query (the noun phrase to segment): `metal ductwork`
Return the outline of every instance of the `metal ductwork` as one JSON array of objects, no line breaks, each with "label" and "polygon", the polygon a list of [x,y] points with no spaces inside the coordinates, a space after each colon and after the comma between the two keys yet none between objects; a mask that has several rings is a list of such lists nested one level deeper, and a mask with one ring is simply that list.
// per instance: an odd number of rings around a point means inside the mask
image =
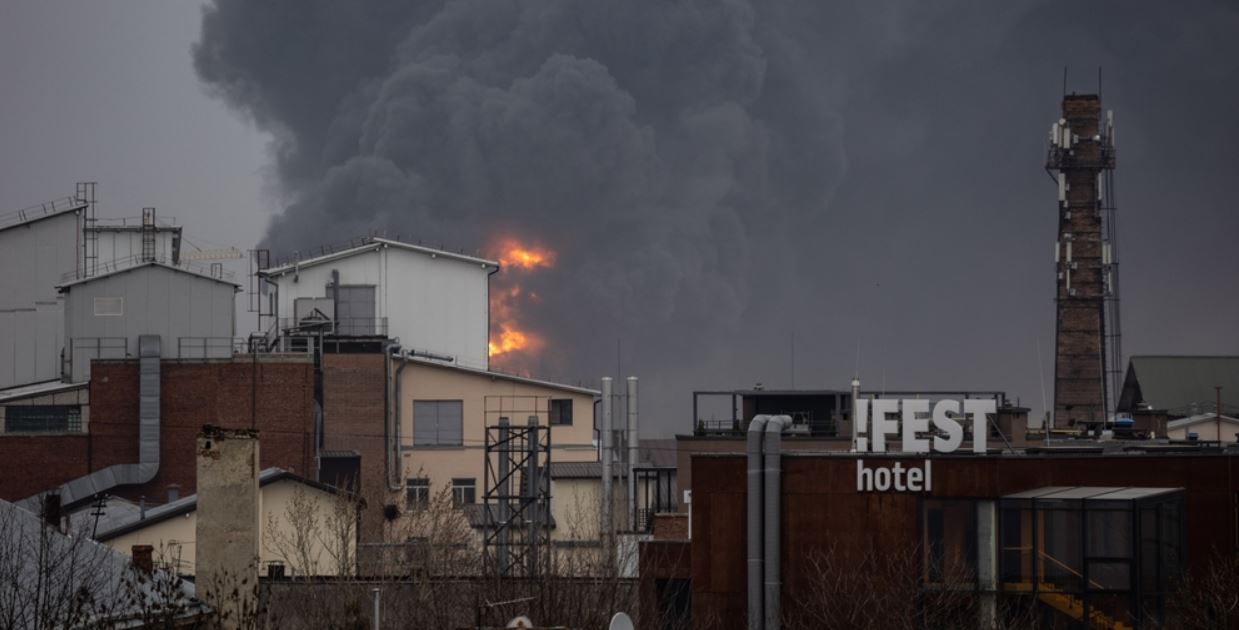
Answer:
[{"label": "metal ductwork", "polygon": [[601,484],[601,518],[600,531],[606,551],[606,566],[610,566],[615,556],[614,533],[613,457],[613,383],[611,377],[601,377],[601,451],[600,456],[602,475]]},{"label": "metal ductwork", "polygon": [[[385,424],[386,474],[388,491],[397,492],[401,490],[402,464],[400,454],[400,394],[399,371],[397,374],[394,389],[391,364],[397,354],[401,354],[401,347],[398,340],[388,340],[383,347],[385,380],[384,386],[385,402]],[[395,397],[395,421],[393,426],[391,409],[393,389]],[[407,358],[403,358],[400,371],[402,371]]]},{"label": "metal ductwork", "polygon": [[[393,432],[394,439],[390,445],[389,459],[390,465],[388,480],[388,487],[390,491],[399,491],[403,483],[403,467],[401,455],[402,401],[402,374],[407,365],[409,357],[409,352],[401,352],[400,345],[394,345],[391,351],[399,355],[401,362],[395,373],[394,400],[395,410]],[[394,355],[388,355],[385,359],[389,367]],[[397,477],[392,477],[393,472]]]},{"label": "metal ductwork", "polygon": [[[138,337],[139,363],[139,463],[113,465],[68,482],[53,491],[60,495],[60,504],[67,508],[119,486],[145,484],[154,479],[160,468],[160,410],[161,402],[160,379],[161,336],[157,335],[142,335]],[[21,501],[21,506],[38,514],[41,504],[40,498],[45,492]]]},{"label": "metal ductwork", "polygon": [[637,531],[640,525],[637,510],[638,504],[636,494],[637,486],[635,474],[639,464],[638,389],[638,378],[630,375],[627,379],[627,427],[628,465],[627,469],[628,477],[628,494],[629,514],[632,530]]},{"label": "metal ductwork", "polygon": [[779,630],[781,623],[781,466],[781,434],[793,423],[790,416],[757,415],[749,424],[746,441],[747,479],[746,499],[747,559],[747,617],[749,630]]}]

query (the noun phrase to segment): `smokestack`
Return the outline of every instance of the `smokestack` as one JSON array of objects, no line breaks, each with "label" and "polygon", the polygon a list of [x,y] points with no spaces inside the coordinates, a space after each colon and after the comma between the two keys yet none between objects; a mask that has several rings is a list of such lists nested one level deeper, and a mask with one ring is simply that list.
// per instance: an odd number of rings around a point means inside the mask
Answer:
[{"label": "smokestack", "polygon": [[132,562],[133,566],[141,572],[147,574],[153,573],[154,569],[153,556],[153,545],[140,544],[131,546]]},{"label": "smokestack", "polygon": [[602,477],[601,481],[602,485],[600,536],[607,551],[607,559],[612,558],[614,550],[612,542],[614,527],[613,474],[612,470],[613,450],[613,386],[611,377],[601,377],[601,450],[600,454]]},{"label": "smokestack", "polygon": [[629,511],[633,530],[637,530],[637,506],[635,470],[638,463],[639,442],[638,433],[638,378],[630,375],[627,379],[628,451],[628,495]]},{"label": "smokestack", "polygon": [[196,581],[202,600],[215,609],[226,630],[240,627],[245,621],[245,615],[256,608],[259,547],[259,444],[256,431],[223,429],[205,425],[197,440],[197,470]]}]

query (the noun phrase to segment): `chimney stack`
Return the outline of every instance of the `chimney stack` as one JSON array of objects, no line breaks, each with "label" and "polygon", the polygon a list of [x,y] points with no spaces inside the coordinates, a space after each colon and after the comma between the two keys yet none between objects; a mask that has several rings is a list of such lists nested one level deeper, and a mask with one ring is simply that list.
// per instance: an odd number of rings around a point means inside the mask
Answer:
[{"label": "chimney stack", "polygon": [[146,574],[150,574],[154,572],[153,553],[153,545],[138,544],[131,547],[132,560],[133,566],[141,572]]},{"label": "chimney stack", "polygon": [[197,471],[196,582],[201,598],[216,610],[225,630],[246,625],[245,614],[256,609],[259,553],[259,441],[255,430],[229,430],[206,425],[197,438]]}]

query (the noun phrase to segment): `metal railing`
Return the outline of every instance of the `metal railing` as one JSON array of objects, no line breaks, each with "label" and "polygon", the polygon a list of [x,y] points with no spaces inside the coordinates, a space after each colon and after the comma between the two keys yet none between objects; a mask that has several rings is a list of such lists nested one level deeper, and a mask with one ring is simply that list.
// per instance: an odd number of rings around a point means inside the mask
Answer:
[{"label": "metal railing", "polygon": [[241,338],[225,337],[179,337],[177,341],[177,357],[183,359],[229,358],[235,353],[244,351],[247,346],[246,340]]},{"label": "metal railing", "polygon": [[18,224],[33,219],[80,207],[87,206],[86,202],[77,199],[71,196],[67,196],[6,213],[0,214],[0,227]]},{"label": "metal railing", "polygon": [[[232,282],[235,278],[235,274],[231,271],[225,270],[220,264],[207,265],[191,262],[174,262],[170,256],[159,254],[151,256],[144,256],[140,254],[135,254],[106,262],[99,263],[95,266],[92,275],[101,275],[142,265],[150,262],[154,262],[188,271],[195,274],[210,278]],[[75,270],[68,272],[62,273],[60,279],[63,284],[80,278],[80,271]]]},{"label": "metal railing", "polygon": [[363,318],[347,317],[330,320],[300,320],[293,318],[279,318],[279,328],[286,334],[316,334],[320,332],[337,336],[382,337],[387,335],[388,321],[386,317],[372,318]]}]

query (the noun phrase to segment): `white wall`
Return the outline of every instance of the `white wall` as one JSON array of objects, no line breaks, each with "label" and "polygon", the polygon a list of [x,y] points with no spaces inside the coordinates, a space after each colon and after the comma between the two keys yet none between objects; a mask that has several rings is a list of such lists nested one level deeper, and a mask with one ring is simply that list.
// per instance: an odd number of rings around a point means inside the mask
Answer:
[{"label": "white wall", "polygon": [[80,243],[79,216],[77,212],[67,212],[56,216],[0,230],[0,388],[55,379],[60,375],[59,357],[63,342],[63,328],[60,323],[61,299],[55,287],[62,282],[62,275],[76,271]]},{"label": "white wall", "polygon": [[493,267],[484,270],[481,265],[441,255],[432,258],[431,254],[383,244],[377,249],[300,269],[295,275],[291,272],[271,278],[278,286],[277,317],[284,319],[294,317],[294,303],[297,298],[324,297],[333,271],[339,271],[341,285],[376,285],[376,317],[387,319],[387,337],[399,338],[403,347],[456,357],[458,364],[485,369],[488,365],[488,336],[489,332],[488,279]]},{"label": "white wall", "polygon": [[[99,338],[126,338],[126,354],[137,357],[137,338],[144,334],[157,334],[162,337],[161,352],[163,357],[177,358],[180,338],[209,338],[213,341],[205,356],[220,358],[231,356],[230,342],[235,335],[234,286],[220,281],[158,266],[146,265],[69,287],[65,290],[64,336],[72,350],[72,375],[75,382],[89,378],[89,358],[98,358],[93,351],[80,347],[84,341]],[[119,316],[95,316],[95,298],[123,298],[123,314]],[[184,356],[199,359],[203,354],[199,348]],[[106,354],[103,358],[117,358]]]},{"label": "white wall", "polygon": [[[96,243],[99,266],[113,261],[140,256],[142,252],[142,233],[140,228],[126,227],[101,227],[94,230],[97,237]],[[179,229],[163,226],[155,230],[155,255],[157,259],[171,264],[175,258],[174,253],[179,247]]]}]

